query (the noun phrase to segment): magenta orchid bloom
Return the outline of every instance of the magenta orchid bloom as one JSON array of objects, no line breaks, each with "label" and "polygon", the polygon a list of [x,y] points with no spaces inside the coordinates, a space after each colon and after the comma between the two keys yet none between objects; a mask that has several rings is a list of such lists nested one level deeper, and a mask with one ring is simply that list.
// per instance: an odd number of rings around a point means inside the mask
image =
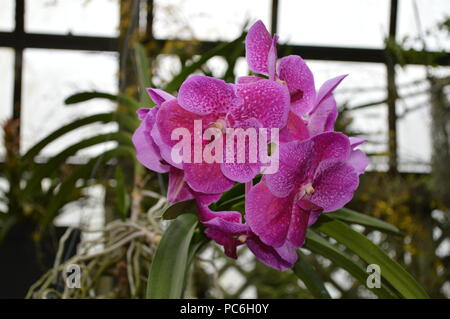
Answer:
[{"label": "magenta orchid bloom", "polygon": [[[138,160],[146,167],[158,173],[169,173],[167,200],[172,203],[194,199],[197,205],[198,216],[205,229],[205,234],[223,247],[226,255],[237,259],[237,247],[245,244],[262,263],[279,270],[292,268],[297,259],[296,248],[303,246],[308,227],[315,223],[320,214],[340,209],[350,201],[359,183],[359,177],[370,163],[367,157],[358,147],[366,140],[334,132],[334,125],[339,112],[332,92],[347,75],[342,75],[326,81],[316,93],[313,74],[301,57],[292,55],[278,59],[276,46],[278,35],[271,36],[262,22],[258,21],[249,29],[246,39],[246,57],[250,70],[259,75],[239,77],[234,85],[211,77],[196,75],[191,76],[182,83],[177,98],[159,89],[148,89],[148,93],[156,106],[150,109],[141,109],[137,112],[141,123],[131,139],[135,146]],[[279,141],[275,159],[275,173],[267,172],[264,161],[259,158],[255,161],[250,161],[250,143],[239,144],[235,135],[228,146],[229,129],[249,129],[260,132],[264,129],[279,129]],[[208,206],[219,200],[223,193],[231,188],[237,182],[246,184],[245,218],[237,211],[212,211]],[[230,146],[245,154],[245,160],[237,160],[236,151],[230,161],[227,156]],[[269,140],[257,139],[257,147],[272,141],[270,136],[276,136],[274,132],[267,133]],[[253,186],[253,179],[260,173],[265,174],[257,185]],[[188,148],[178,148],[186,135],[190,137],[187,141]],[[222,141],[212,153],[210,146],[215,141]],[[177,159],[177,150],[182,150]]]},{"label": "magenta orchid bloom", "polygon": [[262,21],[257,21],[249,30],[246,39],[246,57],[250,70],[256,73],[268,75],[270,79],[287,85],[289,91],[291,108],[297,115],[307,114],[311,109],[315,100],[315,88],[313,75],[303,59],[299,56],[295,55],[287,56],[280,59],[278,69],[276,68],[277,58],[276,43],[278,39],[277,34],[272,38]]},{"label": "magenta orchid bloom", "polygon": [[[155,126],[157,131],[153,130],[153,135],[165,149],[174,147],[179,141],[173,140],[171,134],[176,128],[186,128],[192,136],[197,134],[201,139],[208,128],[218,128],[222,133],[228,128],[280,128],[284,127],[287,119],[289,100],[289,94],[284,86],[273,81],[266,80],[234,85],[225,83],[224,81],[204,76],[194,75],[187,79],[180,88],[178,98],[163,103],[158,112]],[[236,182],[247,182],[253,179],[260,171],[260,166],[256,163],[228,163],[224,160],[220,163],[215,162],[211,163],[202,162],[197,164],[194,159],[189,162],[184,162],[180,164],[173,164],[184,171],[186,183],[196,192],[212,194],[219,194],[229,189]],[[202,125],[199,131],[195,131],[195,121],[201,121]],[[212,141],[208,140],[202,140],[204,146]],[[162,153],[163,158],[170,160]],[[195,150],[193,143],[191,148]]]},{"label": "magenta orchid bloom", "polygon": [[237,259],[237,247],[241,245],[245,244],[261,262],[271,267],[282,271],[291,268],[297,259],[297,254],[294,248],[288,246],[277,248],[264,244],[255,233],[253,233],[248,225],[242,223],[242,218],[240,212],[230,211],[212,212],[204,203],[198,204],[199,212],[199,217],[203,224],[206,228],[205,233],[208,237],[212,239],[224,247],[224,252],[228,257]]},{"label": "magenta orchid bloom", "polygon": [[265,244],[275,247],[290,245],[294,247],[299,247],[303,245],[307,228],[315,222],[320,213],[333,211],[342,207],[349,202],[359,183],[359,175],[365,168],[368,162],[365,158],[359,157],[362,152],[355,156],[349,139],[343,133],[326,132],[304,141],[297,141],[281,144],[280,149],[280,168],[278,173],[264,176],[261,182],[250,190],[246,205],[246,219],[251,229]]},{"label": "magenta orchid bloom", "polygon": [[132,140],[135,146],[138,160],[146,167],[158,173],[169,173],[169,181],[167,198],[169,202],[173,203],[196,198],[205,203],[211,203],[219,199],[221,195],[209,195],[196,192],[187,185],[184,179],[184,172],[169,163],[163,158],[162,153],[169,154],[169,149],[168,151],[162,143],[158,145],[153,137],[154,128],[156,120],[156,116],[162,103],[168,100],[176,99],[173,96],[159,89],[148,89],[147,92],[156,105],[152,108],[142,108],[137,111],[139,118],[142,122],[133,135]]},{"label": "magenta orchid bloom", "polygon": [[165,173],[170,170],[170,166],[163,159],[161,155],[161,150],[155,141],[151,133],[154,127],[156,120],[156,116],[162,103],[167,100],[174,99],[174,97],[164,91],[157,89],[148,89],[147,91],[149,95],[156,104],[156,106],[152,108],[142,108],[137,111],[138,117],[142,121],[140,125],[134,133],[132,139],[133,144],[135,145],[138,161],[151,170],[161,173]]}]

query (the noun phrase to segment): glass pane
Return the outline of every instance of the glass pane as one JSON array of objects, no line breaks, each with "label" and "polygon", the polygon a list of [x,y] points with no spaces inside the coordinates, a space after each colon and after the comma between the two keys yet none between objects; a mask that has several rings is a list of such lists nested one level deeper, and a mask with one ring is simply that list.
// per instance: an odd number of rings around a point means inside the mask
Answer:
[{"label": "glass pane", "polygon": [[[399,4],[398,33],[398,39],[401,40],[406,37],[413,38],[418,38],[420,34],[425,37],[426,45],[428,50],[443,50],[450,51],[450,41],[448,41],[448,33],[437,30],[437,24],[442,22],[450,17],[450,1],[446,0],[418,0],[414,1],[406,0],[401,0]],[[408,46],[418,49],[423,49],[422,41],[417,39],[414,41],[408,41]],[[419,21],[417,19],[416,11],[414,7],[414,3],[417,3],[417,9]]]},{"label": "glass pane", "polygon": [[[346,129],[351,132],[367,138],[369,140],[362,147],[366,152],[373,153],[380,153],[386,151],[387,143],[387,116],[385,104],[381,103],[386,97],[386,70],[383,64],[369,63],[337,62],[327,61],[306,61],[314,74],[316,87],[318,89],[326,80],[342,74],[349,74],[335,91],[335,96],[339,109],[345,108],[350,109],[347,120],[351,120]],[[371,169],[383,170],[386,169],[386,157],[372,157]],[[363,108],[357,108],[367,103],[376,103],[376,105]]]},{"label": "glass pane", "polygon": [[13,73],[14,67],[14,50],[7,48],[0,48],[0,72],[1,76],[0,95],[0,124],[2,127],[0,130],[0,158],[4,156],[5,152],[3,138],[3,125],[5,122],[5,120],[11,118],[13,113],[13,82],[14,77]]},{"label": "glass pane", "polygon": [[[114,103],[102,100],[94,100],[80,104],[65,106],[63,102],[65,98],[76,92],[93,90],[116,93],[117,89],[118,57],[115,53],[82,52],[75,51],[28,49],[24,55],[24,74],[22,120],[22,151],[25,151],[41,139],[57,128],[78,118],[94,113],[107,112],[115,107]],[[114,126],[97,125],[93,124],[59,139],[45,149],[41,155],[48,156],[55,153],[87,136],[113,130]],[[91,155],[98,151],[103,150],[103,146],[78,155]]]},{"label": "glass pane", "polygon": [[385,0],[368,0],[364,1],[356,0],[339,1],[333,0],[297,1],[299,0],[280,0],[279,17],[279,33],[281,41],[285,41],[292,44],[357,47],[364,47],[379,48],[383,47],[384,39],[388,29],[389,7],[389,1]]},{"label": "glass pane", "polygon": [[234,39],[240,35],[242,31],[246,21],[254,22],[259,19],[263,20],[267,26],[270,19],[270,11],[271,1],[267,0],[232,0],[222,1],[200,0],[193,1],[173,0],[155,0],[154,25],[154,34],[156,38],[181,39],[192,39],[216,41],[219,40],[230,40]]},{"label": "glass pane", "polygon": [[14,0],[3,0],[1,1],[0,2],[0,31],[11,31],[13,30],[15,26],[14,17],[15,17],[14,10],[15,9]]},{"label": "glass pane", "polygon": [[60,0],[56,1],[40,0],[26,0],[26,7],[25,28],[27,32],[36,33],[46,33],[65,34],[69,33],[77,35],[114,36],[118,36],[119,16],[119,0],[97,0],[93,1],[79,0]]},{"label": "glass pane", "polygon": [[[402,98],[397,102],[397,112],[399,117],[398,124],[398,140],[399,148],[398,152],[399,156],[400,170],[405,171],[411,171],[428,172],[430,169],[430,164],[432,153],[432,139],[431,134],[432,126],[430,96],[429,94],[430,86],[427,80],[426,69],[422,66],[408,66],[404,68],[397,67],[397,84],[399,88],[399,94]],[[440,67],[430,70],[434,76],[442,78],[450,76],[450,67]]]}]

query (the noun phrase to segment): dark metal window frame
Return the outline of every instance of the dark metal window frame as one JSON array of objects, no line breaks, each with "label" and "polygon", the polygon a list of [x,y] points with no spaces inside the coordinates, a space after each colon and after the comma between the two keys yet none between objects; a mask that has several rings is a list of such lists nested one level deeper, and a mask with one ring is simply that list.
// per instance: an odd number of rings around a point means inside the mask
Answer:
[{"label": "dark metal window frame", "polygon": [[[11,32],[0,32],[0,47],[9,47],[15,50],[14,71],[13,118],[20,121],[21,113],[23,62],[23,50],[27,48],[74,50],[82,50],[106,52],[119,52],[119,39],[111,37],[101,37],[45,34],[27,33],[24,28],[25,12],[25,0],[15,0],[15,29]],[[306,59],[336,61],[361,62],[368,62],[385,64],[387,69],[387,80],[388,86],[395,83],[394,63],[390,63],[386,57],[385,49],[374,49],[320,46],[287,45],[292,53],[300,55]],[[389,130],[394,134],[389,134],[390,170],[397,170],[397,140],[396,131],[395,96],[388,90],[388,122]],[[395,39],[397,26],[397,16],[398,0],[391,0],[389,24],[389,36]],[[277,32],[279,0],[272,0],[271,11],[271,33]],[[201,41],[200,51],[207,51],[221,42]],[[449,59],[448,55],[441,63],[446,64]],[[162,45],[166,40],[156,40]],[[152,0],[147,0],[152,7]]]}]

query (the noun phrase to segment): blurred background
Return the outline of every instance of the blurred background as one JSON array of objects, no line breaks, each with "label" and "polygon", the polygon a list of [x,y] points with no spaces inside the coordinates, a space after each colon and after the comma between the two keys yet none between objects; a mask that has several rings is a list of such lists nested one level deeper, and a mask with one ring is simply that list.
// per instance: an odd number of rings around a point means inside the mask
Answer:
[{"label": "blurred background", "polygon": [[[363,148],[372,157],[369,172],[362,177],[361,186],[349,207],[385,220],[401,229],[405,236],[389,236],[364,228],[359,229],[408,269],[435,299],[450,297],[450,22],[450,1],[443,0],[227,0],[0,0],[0,122],[2,126],[0,152],[0,297],[24,297],[30,285],[54,265],[55,257],[65,260],[79,252],[83,243],[95,240],[89,251],[104,247],[104,233],[92,231],[132,213],[136,198],[147,192],[164,192],[159,188],[164,181],[134,164],[129,155],[129,136],[137,124],[134,109],[151,105],[139,87],[156,87],[174,91],[184,78],[195,72],[234,81],[235,77],[248,74],[242,42],[244,30],[260,18],[272,32],[280,35],[279,55],[298,54],[306,60],[315,75],[316,88],[329,78],[342,74],[350,74],[335,92],[340,112],[337,130],[369,139]],[[300,281],[287,272],[281,275],[255,262],[245,250],[238,262],[224,259],[217,248],[206,249],[194,268],[190,295],[198,297],[216,297],[311,298]],[[305,248],[305,256],[325,280],[332,296],[337,298],[374,297],[368,290],[325,258],[315,257]],[[125,288],[121,287],[121,254],[103,269],[97,263],[91,266],[99,277],[109,277],[109,284],[115,287],[110,297],[139,297],[144,286],[147,269],[137,259],[152,256],[152,246],[146,256],[135,254],[144,282],[128,288],[130,277],[124,274]],[[159,203],[159,196],[143,196],[142,211],[146,212]],[[78,296],[99,297],[102,288]],[[66,232],[67,227],[76,227],[82,231]],[[59,296],[55,285],[54,295]]]}]

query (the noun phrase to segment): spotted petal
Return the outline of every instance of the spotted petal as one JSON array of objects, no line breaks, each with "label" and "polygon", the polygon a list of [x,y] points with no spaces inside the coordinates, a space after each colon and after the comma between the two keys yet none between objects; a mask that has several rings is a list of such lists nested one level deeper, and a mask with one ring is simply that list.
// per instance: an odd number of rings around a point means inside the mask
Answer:
[{"label": "spotted petal", "polygon": [[299,115],[307,114],[310,109],[314,106],[315,98],[315,87],[313,74],[305,62],[300,56],[292,55],[280,59],[279,70],[279,78],[287,83],[290,95],[290,99],[292,110]]},{"label": "spotted petal", "polygon": [[192,75],[180,86],[178,97],[179,105],[186,110],[198,114],[225,113],[230,109],[239,105],[242,101],[235,94],[233,85],[226,83],[222,80],[210,77],[198,75]]},{"label": "spotted petal", "polygon": [[281,128],[286,125],[289,108],[289,94],[286,87],[274,81],[264,79],[259,81],[242,84],[236,84],[237,95],[243,99],[243,104],[239,107],[231,110],[230,114],[233,119],[237,121],[245,121],[251,118],[254,118],[262,124],[266,128]]},{"label": "spotted petal", "polygon": [[253,232],[266,244],[275,247],[280,247],[285,244],[290,225],[293,206],[294,205],[293,196],[288,196],[284,198],[280,198],[273,195],[266,186],[266,182],[262,181],[252,188],[249,193],[246,202],[246,220]]},{"label": "spotted petal", "polygon": [[275,248],[269,245],[264,244],[257,236],[250,236],[247,240],[247,245],[249,248],[258,259],[259,260],[268,266],[281,271],[292,268],[294,264],[297,259],[297,254],[292,250],[287,250],[284,246],[281,248]]},{"label": "spotted petal", "polygon": [[168,93],[162,90],[158,89],[149,88],[148,87],[147,92],[154,103],[159,106],[164,102],[168,100],[174,99],[175,97]]},{"label": "spotted petal", "polygon": [[183,168],[185,172],[185,179],[188,184],[194,191],[203,193],[212,194],[217,194],[225,192],[233,186],[234,182],[226,177],[221,170],[221,165],[218,163],[183,163]]},{"label": "spotted petal", "polygon": [[156,107],[152,109],[142,109],[138,111],[143,120],[140,125],[134,133],[132,137],[132,141],[136,149],[136,156],[139,162],[148,168],[156,172],[163,173],[169,171],[169,166],[163,163],[159,147],[158,146],[153,139],[151,135],[151,131],[154,125],[155,121],[155,115],[158,110]]},{"label": "spotted petal", "polygon": [[312,163],[311,159],[313,155],[312,151],[314,145],[313,141],[311,139],[304,141],[295,141],[281,144],[279,153],[280,155],[278,173],[265,175],[265,179],[268,188],[272,194],[278,197],[286,197],[291,193],[299,182],[305,180],[310,172]]},{"label": "spotted petal", "polygon": [[322,101],[324,99],[330,95],[333,91],[341,82],[347,75],[346,73],[345,75],[341,75],[326,81],[321,87],[318,92],[316,101],[316,105],[319,105]]},{"label": "spotted petal", "polygon": [[273,44],[273,40],[270,34],[267,30],[263,22],[259,20],[249,28],[246,38],[245,42],[246,54],[246,59],[250,70],[256,73],[264,74],[268,75],[269,53]]},{"label": "spotted petal", "polygon": [[322,208],[324,212],[334,211],[341,208],[350,201],[359,183],[358,174],[350,165],[341,160],[329,160],[321,163],[318,168],[313,184],[314,192],[310,199],[312,203]]},{"label": "spotted petal", "polygon": [[307,125],[303,119],[299,116],[293,112],[289,112],[287,124],[284,128],[280,130],[279,137],[281,143],[284,143],[294,141],[299,141],[307,139],[309,136]]},{"label": "spotted petal", "polygon": [[335,99],[332,95],[327,96],[329,97],[324,98],[321,102],[310,115],[308,121],[307,125],[309,134],[311,136],[317,135],[324,132],[333,131],[335,122],[338,116],[338,112]]}]

